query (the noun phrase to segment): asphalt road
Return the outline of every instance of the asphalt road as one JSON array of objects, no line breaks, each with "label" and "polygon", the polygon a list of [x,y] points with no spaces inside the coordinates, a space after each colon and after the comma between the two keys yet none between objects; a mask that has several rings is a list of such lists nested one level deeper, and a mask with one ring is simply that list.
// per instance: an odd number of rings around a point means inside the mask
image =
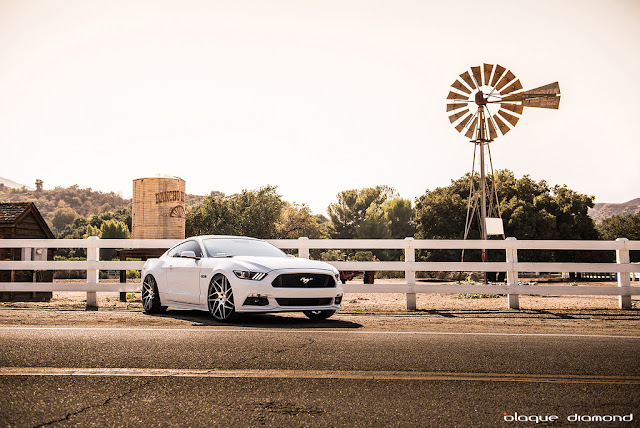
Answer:
[{"label": "asphalt road", "polygon": [[[205,315],[189,311],[172,311],[162,317],[148,317],[136,312],[26,311],[1,311],[0,319],[0,426],[132,425],[141,426],[274,426],[532,426],[553,415],[558,417],[553,426],[637,426],[640,415],[640,319],[636,313],[519,313],[426,313],[411,315],[374,315],[340,314],[326,323],[312,322],[294,315],[254,316],[235,326],[218,326]],[[633,422],[588,422],[595,416],[627,416],[633,414]],[[505,422],[511,417],[526,417],[529,421]],[[577,414],[584,422],[569,422]]]}]

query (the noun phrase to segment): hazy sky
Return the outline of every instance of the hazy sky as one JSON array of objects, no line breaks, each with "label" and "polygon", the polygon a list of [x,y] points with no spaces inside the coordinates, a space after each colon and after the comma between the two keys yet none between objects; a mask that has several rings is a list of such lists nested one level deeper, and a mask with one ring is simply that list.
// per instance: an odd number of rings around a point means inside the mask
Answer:
[{"label": "hazy sky", "polygon": [[473,145],[452,127],[445,111],[445,99],[455,78],[470,66],[496,62],[513,71],[527,90],[558,80],[563,95],[559,110],[527,109],[516,128],[490,145],[495,169],[506,168],[595,196],[597,202],[623,202],[640,196],[640,165],[640,0],[437,1],[313,0],[108,1],[0,0],[0,139],[2,146],[1,176],[32,186],[36,178],[44,179],[46,188],[76,184],[131,197],[133,179],[161,173],[183,177],[188,193],[206,194],[215,189],[228,194],[274,184],[287,201],[309,204],[314,212],[323,213],[341,190],[387,184],[410,200],[463,175],[471,169]]}]

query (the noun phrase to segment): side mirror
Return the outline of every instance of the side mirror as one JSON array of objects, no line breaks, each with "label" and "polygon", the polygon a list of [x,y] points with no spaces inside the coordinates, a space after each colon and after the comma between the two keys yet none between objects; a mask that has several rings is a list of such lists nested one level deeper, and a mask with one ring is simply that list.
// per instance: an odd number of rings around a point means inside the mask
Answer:
[{"label": "side mirror", "polygon": [[189,258],[197,260],[201,259],[200,258],[196,256],[195,252],[193,251],[183,251],[182,253],[181,251],[180,257],[185,258]]}]

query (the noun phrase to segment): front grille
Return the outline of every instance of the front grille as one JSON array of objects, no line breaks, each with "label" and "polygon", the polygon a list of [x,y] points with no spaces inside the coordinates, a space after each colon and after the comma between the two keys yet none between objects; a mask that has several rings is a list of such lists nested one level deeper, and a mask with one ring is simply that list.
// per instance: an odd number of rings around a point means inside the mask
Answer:
[{"label": "front grille", "polygon": [[332,301],[332,298],[276,298],[277,303],[281,306],[323,306],[330,305]]},{"label": "front grille", "polygon": [[298,273],[292,274],[282,274],[276,277],[272,282],[272,286],[279,288],[283,287],[300,288],[332,288],[336,286],[335,280],[332,275],[322,274]]}]

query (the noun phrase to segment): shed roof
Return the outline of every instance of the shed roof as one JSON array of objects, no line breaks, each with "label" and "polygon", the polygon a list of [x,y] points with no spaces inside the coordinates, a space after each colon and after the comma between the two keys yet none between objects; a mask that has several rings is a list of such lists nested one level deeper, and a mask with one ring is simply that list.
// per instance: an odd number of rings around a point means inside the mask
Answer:
[{"label": "shed roof", "polygon": [[41,228],[49,238],[55,238],[55,237],[37,208],[33,202],[0,202],[0,224],[5,225],[15,225],[18,223],[30,213],[32,213]]},{"label": "shed roof", "polygon": [[0,204],[0,223],[14,223],[28,210],[30,206],[34,204],[30,202],[4,202]]}]

